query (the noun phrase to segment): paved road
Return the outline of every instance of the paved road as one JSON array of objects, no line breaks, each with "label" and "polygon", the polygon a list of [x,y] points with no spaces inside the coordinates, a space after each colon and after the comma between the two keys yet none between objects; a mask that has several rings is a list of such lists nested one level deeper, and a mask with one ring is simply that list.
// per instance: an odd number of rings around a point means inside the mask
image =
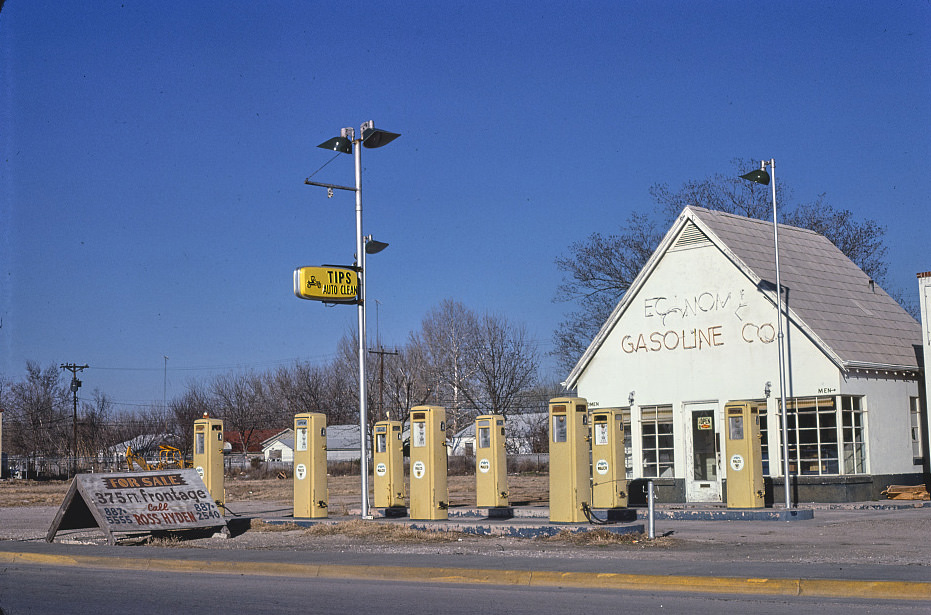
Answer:
[{"label": "paved road", "polygon": [[98,570],[68,566],[25,565],[5,565],[0,573],[0,607],[4,615],[77,613],[198,613],[203,615],[257,612],[297,612],[357,615],[361,612],[406,615],[427,614],[476,615],[506,613],[510,615],[541,615],[566,612],[723,613],[784,614],[788,612],[817,612],[823,615],[874,613],[880,610],[886,615],[928,613],[928,603],[865,599],[744,595],[615,590],[572,587],[479,586],[456,584],[426,584],[414,581],[373,581],[362,579],[315,579],[263,576],[128,570]]},{"label": "paved road", "polygon": [[[526,540],[471,539],[440,543],[383,544],[356,539],[322,539],[299,531],[280,533],[247,531],[227,540],[205,539],[185,541],[182,548],[101,544],[100,531],[66,531],[51,545],[42,540],[55,509],[0,509],[0,615],[48,608],[50,612],[126,612],[126,601],[146,603],[153,612],[174,612],[177,605],[200,603],[209,613],[215,604],[227,605],[223,612],[240,612],[254,605],[297,609],[315,601],[307,610],[338,613],[369,606],[381,613],[554,612],[586,604],[617,613],[618,603],[650,612],[672,608],[674,612],[785,612],[787,605],[803,612],[931,612],[931,508],[846,509],[818,509],[813,520],[801,522],[748,522],[664,521],[656,525],[658,533],[672,533],[676,539],[665,547],[578,547]],[[239,512],[258,518],[282,517],[282,506],[258,503]],[[896,599],[908,595],[925,595],[925,602],[904,602]]]}]

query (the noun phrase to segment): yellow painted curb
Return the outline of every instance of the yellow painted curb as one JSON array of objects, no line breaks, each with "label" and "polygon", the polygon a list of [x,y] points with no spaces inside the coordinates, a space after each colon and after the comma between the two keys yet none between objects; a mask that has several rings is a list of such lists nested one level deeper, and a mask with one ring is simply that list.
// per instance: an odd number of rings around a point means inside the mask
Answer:
[{"label": "yellow painted curb", "polygon": [[504,570],[488,569],[407,567],[374,565],[333,565],[262,562],[242,562],[44,554],[0,551],[0,563],[174,572],[341,579],[355,579],[465,584],[507,585],[701,593],[835,597],[857,597],[878,600],[931,600],[931,583],[924,582],[823,579],[712,577],[680,575],[644,575],[609,573]]}]

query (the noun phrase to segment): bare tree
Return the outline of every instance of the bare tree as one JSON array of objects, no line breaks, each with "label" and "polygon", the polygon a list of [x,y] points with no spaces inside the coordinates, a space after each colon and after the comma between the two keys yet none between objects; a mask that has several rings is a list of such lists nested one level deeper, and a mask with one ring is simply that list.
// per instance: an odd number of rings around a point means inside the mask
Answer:
[{"label": "bare tree", "polygon": [[487,314],[478,319],[477,334],[469,348],[468,356],[475,372],[470,385],[463,390],[471,404],[479,412],[506,416],[520,407],[521,393],[535,384],[539,359],[536,346],[528,337],[524,326],[513,324],[503,317]]},{"label": "bare tree", "polygon": [[318,408],[323,397],[325,388],[321,378],[317,374],[317,367],[305,362],[297,362],[290,366],[280,366],[273,372],[266,374],[266,388],[273,407],[281,412],[282,418],[302,412],[314,411]]},{"label": "bare tree", "polygon": [[[617,233],[606,235],[596,233],[570,246],[568,255],[558,257],[555,262],[564,275],[554,300],[576,303],[578,309],[568,314],[554,333],[554,355],[567,373],[573,367],[660,242],[667,229],[686,206],[697,206],[763,220],[772,219],[771,194],[768,187],[740,179],[738,175],[759,167],[759,160],[734,159],[731,173],[719,173],[702,180],[687,181],[678,191],[671,191],[666,184],[656,184],[649,191],[655,205],[650,213],[634,213]],[[797,203],[790,188],[783,179],[779,185],[781,222],[813,230],[827,237],[856,264],[882,286],[887,268],[884,239],[885,228],[872,220],[856,221],[850,211],[834,209],[821,194],[812,203]],[[915,316],[914,304],[904,303],[905,307]],[[891,294],[896,298],[902,294],[893,290]]]},{"label": "bare tree", "polygon": [[224,429],[241,447],[243,453],[248,452],[250,444],[254,444],[254,435],[256,431],[267,426],[269,417],[265,402],[264,383],[261,377],[254,373],[230,373],[216,378],[211,385],[210,392],[219,414],[224,420]]},{"label": "bare tree", "polygon": [[66,456],[70,453],[71,423],[69,389],[60,383],[60,369],[55,366],[49,366],[43,369],[36,362],[28,361],[26,367],[26,379],[11,384],[7,400],[7,429],[12,450],[34,459],[38,456]]},{"label": "bare tree", "polygon": [[[153,458],[157,455],[159,445],[165,443],[166,438],[170,438],[171,428],[173,421],[168,412],[160,405],[155,405],[130,413],[124,413],[114,425],[114,441],[118,444],[131,446],[135,453],[144,457]],[[125,451],[116,451],[117,455],[122,455]]]},{"label": "bare tree", "polygon": [[458,301],[446,299],[437,307],[431,310],[423,320],[419,332],[411,334],[410,345],[416,346],[423,365],[422,377],[426,386],[431,391],[430,400],[447,408],[447,421],[454,432],[461,428],[463,423],[473,414],[470,409],[462,408],[469,398],[466,390],[475,372],[475,365],[469,362],[470,349],[475,345],[478,324],[475,314]]},{"label": "bare tree", "polygon": [[176,446],[187,455],[193,455],[193,438],[194,422],[206,415],[218,415],[209,393],[203,384],[196,382],[189,382],[181,396],[171,400],[168,406],[169,416],[171,423],[171,430],[177,442]]},{"label": "bare tree", "polygon": [[570,247],[570,256],[559,256],[555,262],[564,275],[554,300],[560,302],[575,302],[580,308],[568,314],[554,333],[555,348],[554,353],[562,368],[568,371],[585,349],[652,254],[662,237],[662,232],[655,222],[644,214],[634,213],[628,219],[627,225],[616,234],[606,235],[594,233],[585,240],[573,243]]},{"label": "bare tree", "polygon": [[84,401],[81,405],[81,413],[78,423],[78,445],[79,456],[90,460],[96,466],[96,461],[106,454],[107,449],[117,443],[115,431],[112,424],[113,414],[113,406],[109,397],[96,388],[92,394],[92,402]]},{"label": "bare tree", "polygon": [[425,377],[425,363],[420,346],[412,343],[398,350],[398,355],[393,358],[393,368],[388,371],[386,378],[386,391],[389,399],[390,413],[392,420],[408,421],[411,407],[427,404],[432,392]]}]

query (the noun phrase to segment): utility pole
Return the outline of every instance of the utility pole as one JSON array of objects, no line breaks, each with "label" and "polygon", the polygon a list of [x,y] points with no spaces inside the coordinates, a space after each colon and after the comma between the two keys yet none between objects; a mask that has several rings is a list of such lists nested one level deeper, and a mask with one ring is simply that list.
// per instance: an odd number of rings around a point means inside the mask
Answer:
[{"label": "utility pole", "polygon": [[87,364],[81,366],[74,364],[62,364],[60,369],[72,371],[72,379],[70,387],[73,395],[73,422],[72,459],[72,476],[77,474],[77,392],[83,383],[76,377],[77,373],[89,367]]},{"label": "utility pole", "polygon": [[369,350],[368,353],[379,355],[379,410],[381,415],[383,412],[386,419],[390,419],[389,413],[384,413],[384,404],[383,398],[384,388],[384,355],[399,355],[398,351],[387,351],[380,347],[378,350]]}]

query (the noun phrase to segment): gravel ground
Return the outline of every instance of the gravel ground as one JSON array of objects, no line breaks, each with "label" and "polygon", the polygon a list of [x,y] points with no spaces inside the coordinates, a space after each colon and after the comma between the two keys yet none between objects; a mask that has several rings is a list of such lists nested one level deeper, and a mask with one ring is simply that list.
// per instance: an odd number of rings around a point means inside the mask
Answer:
[{"label": "gravel ground", "polygon": [[[721,562],[769,562],[931,566],[931,508],[912,505],[875,507],[871,505],[814,506],[814,519],[805,521],[655,521],[657,539],[651,541],[639,535],[619,543],[582,544],[576,539],[527,539],[500,537],[479,537],[456,533],[400,539],[340,534],[322,536],[300,529],[272,531],[258,528],[250,529],[249,519],[279,519],[291,515],[291,502],[244,501],[229,504],[239,517],[230,517],[231,538],[156,539],[148,544],[189,549],[312,551],[342,553],[439,554],[499,557],[584,557],[589,558]],[[35,506],[0,509],[0,541],[43,541],[58,507]],[[106,544],[103,533],[96,530],[61,531],[54,541],[61,543]],[[147,540],[139,536],[123,544],[139,544]],[[352,521],[354,517],[336,517],[332,520]],[[0,548],[11,551],[11,545],[0,542]],[[368,523],[392,523],[388,519]]]}]

